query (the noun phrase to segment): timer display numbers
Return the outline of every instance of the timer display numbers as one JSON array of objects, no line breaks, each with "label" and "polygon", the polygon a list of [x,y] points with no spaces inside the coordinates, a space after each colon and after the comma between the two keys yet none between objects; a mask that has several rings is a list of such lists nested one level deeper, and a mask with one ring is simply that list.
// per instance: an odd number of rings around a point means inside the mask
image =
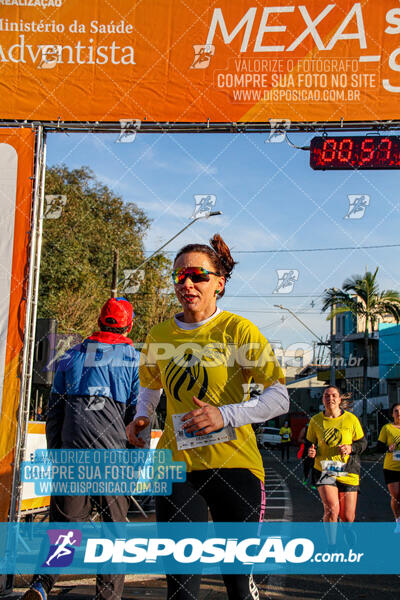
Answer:
[{"label": "timer display numbers", "polygon": [[315,170],[357,170],[380,169],[400,169],[400,136],[375,136],[319,136],[312,139],[310,147],[310,166]]}]

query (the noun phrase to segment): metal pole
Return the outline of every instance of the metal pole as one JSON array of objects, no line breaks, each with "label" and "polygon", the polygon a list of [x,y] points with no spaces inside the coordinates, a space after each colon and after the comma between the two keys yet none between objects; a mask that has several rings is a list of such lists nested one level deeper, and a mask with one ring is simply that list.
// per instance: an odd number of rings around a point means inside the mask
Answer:
[{"label": "metal pole", "polygon": [[[39,290],[40,269],[43,233],[45,179],[46,161],[46,152],[47,148],[46,141],[46,132],[43,132],[42,151],[40,163],[40,182],[37,231],[36,252],[35,256],[34,273],[33,293],[32,300],[32,309],[30,329],[28,344],[28,355],[26,393],[26,405],[27,409],[26,413],[25,433],[26,435],[29,416],[29,408],[31,395],[33,368],[35,349],[36,327]],[[18,511],[17,519],[19,520],[20,507]],[[23,448],[26,446],[24,442]]]},{"label": "metal pole", "polygon": [[111,285],[111,298],[116,298],[118,293],[118,280],[119,258],[119,250],[114,248],[113,257],[112,282]]},{"label": "metal pole", "polygon": [[28,280],[27,281],[26,308],[23,349],[22,356],[20,397],[16,438],[14,466],[9,519],[10,522],[18,521],[20,517],[21,493],[20,466],[24,450],[29,414],[35,330],[37,307],[37,296],[39,281],[39,274],[42,228],[42,221],[44,197],[44,180],[46,147],[43,126],[39,125],[36,129],[36,152],[34,170],[34,184],[31,219]]},{"label": "metal pole", "polygon": [[303,322],[294,312],[287,308],[281,305],[273,305],[276,307],[287,311],[303,325],[313,336],[317,338],[319,342],[323,345],[325,345],[325,342],[315,333],[308,327],[308,325]]},{"label": "metal pole", "polygon": [[336,345],[334,336],[331,333],[330,344],[331,361],[330,376],[330,385],[332,386],[336,386]]},{"label": "metal pole", "polygon": [[[334,344],[333,337],[331,332],[331,339],[330,343],[323,341],[316,333],[311,330],[309,326],[305,323],[292,311],[286,307],[279,305],[273,305],[276,307],[287,311],[303,325],[312,335],[318,339],[321,346],[329,346],[330,350],[331,358],[330,381],[330,385],[335,386],[336,382],[336,378],[334,360]],[[331,329],[332,331],[332,322],[331,324]]]}]

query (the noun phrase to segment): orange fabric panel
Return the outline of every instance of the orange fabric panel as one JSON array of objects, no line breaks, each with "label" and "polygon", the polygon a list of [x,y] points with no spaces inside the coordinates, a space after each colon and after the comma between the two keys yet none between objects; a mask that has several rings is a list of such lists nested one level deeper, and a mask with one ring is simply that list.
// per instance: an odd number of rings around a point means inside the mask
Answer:
[{"label": "orange fabric panel", "polygon": [[0,521],[7,521],[10,502],[14,454],[16,435],[20,387],[20,361],[22,353],[26,305],[25,300],[26,275],[28,259],[28,234],[30,227],[32,196],[32,185],[35,133],[27,129],[20,129],[10,130],[0,130],[0,144],[7,144],[16,150],[18,159],[17,180],[16,205],[14,226],[13,249],[7,339],[7,344],[5,356],[4,382],[0,418]]},{"label": "orange fabric panel", "polygon": [[46,0],[42,6],[31,6],[24,1],[1,5],[0,34],[0,118],[86,121],[117,121],[121,119],[180,122],[232,122],[243,121],[264,122],[272,118],[308,121],[370,120],[398,118],[397,102],[400,91],[400,12],[393,0],[367,0],[358,3],[353,0],[322,1],[278,0],[267,5],[247,0],[190,0],[150,0],[134,3],[123,0]]}]

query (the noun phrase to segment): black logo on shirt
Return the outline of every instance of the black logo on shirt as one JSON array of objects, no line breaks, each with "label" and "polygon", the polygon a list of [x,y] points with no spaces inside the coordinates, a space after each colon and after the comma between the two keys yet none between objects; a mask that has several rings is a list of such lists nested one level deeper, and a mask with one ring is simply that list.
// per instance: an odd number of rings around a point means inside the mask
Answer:
[{"label": "black logo on shirt", "polygon": [[330,427],[324,430],[324,440],[327,445],[331,447],[333,447],[337,446],[341,443],[342,439],[342,435],[341,431],[336,428],[332,427]]},{"label": "black logo on shirt", "polygon": [[[169,393],[177,400],[181,402],[183,400],[178,396],[182,388],[188,392],[192,390],[193,395],[196,395],[198,399],[202,400],[207,393],[208,381],[208,377],[206,369],[201,363],[200,359],[195,356],[191,353],[187,352],[180,358],[174,358],[170,360],[166,368],[166,383]],[[195,394],[193,388],[197,384],[196,389],[197,393]],[[200,384],[200,390],[197,389]]]}]

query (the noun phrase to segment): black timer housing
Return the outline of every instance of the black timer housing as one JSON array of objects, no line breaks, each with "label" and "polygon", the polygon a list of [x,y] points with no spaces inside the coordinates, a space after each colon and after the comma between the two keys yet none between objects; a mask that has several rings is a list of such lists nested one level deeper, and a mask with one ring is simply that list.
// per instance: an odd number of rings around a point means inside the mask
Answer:
[{"label": "black timer housing", "polygon": [[319,136],[312,139],[310,147],[310,166],[315,170],[349,170],[400,169],[400,136],[373,136]]}]

